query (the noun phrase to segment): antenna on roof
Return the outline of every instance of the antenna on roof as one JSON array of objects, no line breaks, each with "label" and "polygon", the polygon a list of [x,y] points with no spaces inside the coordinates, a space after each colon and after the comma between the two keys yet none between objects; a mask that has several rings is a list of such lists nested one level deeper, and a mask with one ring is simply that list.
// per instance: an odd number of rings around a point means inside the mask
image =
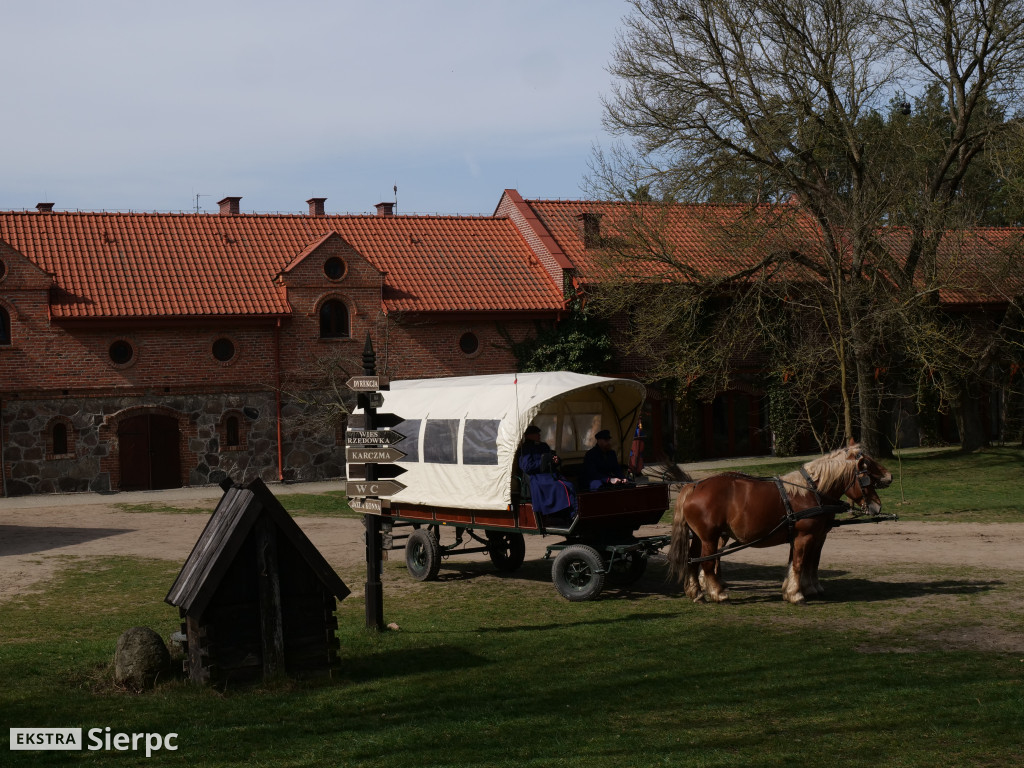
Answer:
[{"label": "antenna on roof", "polygon": [[394,211],[397,215],[398,211],[397,184],[397,183],[393,186],[394,198]]},{"label": "antenna on roof", "polygon": [[195,213],[200,213],[199,198],[202,196],[210,196],[207,194],[201,194],[197,193],[195,196],[196,200],[195,205]]}]

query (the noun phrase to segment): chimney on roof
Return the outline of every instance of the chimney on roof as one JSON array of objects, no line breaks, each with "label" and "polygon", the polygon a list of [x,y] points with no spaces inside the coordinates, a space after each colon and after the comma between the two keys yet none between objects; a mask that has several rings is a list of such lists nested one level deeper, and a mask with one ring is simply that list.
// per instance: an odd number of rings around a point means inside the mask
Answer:
[{"label": "chimney on roof", "polygon": [[375,205],[376,211],[378,216],[394,216],[394,202],[381,202]]},{"label": "chimney on roof", "polygon": [[48,213],[52,212],[54,207],[55,203],[51,202],[41,202],[36,205],[37,211],[41,213]]},{"label": "chimney on roof", "polygon": [[240,200],[243,199],[239,196],[230,196],[218,201],[220,215],[238,215],[240,212]]},{"label": "chimney on roof", "polygon": [[576,217],[579,222],[580,231],[585,247],[592,247],[600,244],[601,234],[601,213],[586,211],[576,215]]},{"label": "chimney on roof", "polygon": [[306,201],[309,207],[309,216],[325,216],[325,202],[327,198],[321,197],[311,197]]}]

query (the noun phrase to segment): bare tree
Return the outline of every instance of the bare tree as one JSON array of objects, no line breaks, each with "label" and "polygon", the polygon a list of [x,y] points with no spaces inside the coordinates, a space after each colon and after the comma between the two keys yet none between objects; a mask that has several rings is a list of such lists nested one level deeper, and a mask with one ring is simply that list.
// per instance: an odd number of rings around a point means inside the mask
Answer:
[{"label": "bare tree", "polygon": [[[938,286],[947,278],[939,259],[946,232],[967,224],[963,184],[980,157],[1014,122],[990,119],[993,105],[1008,111],[1017,102],[1024,65],[1024,4],[1019,0],[705,0],[632,0],[633,12],[626,20],[609,69],[618,81],[605,103],[607,128],[632,143],[595,156],[591,182],[599,191],[625,199],[624,190],[646,187],[657,198],[706,202],[736,187],[736,178],[749,180],[751,204],[799,200],[801,211],[813,220],[818,236],[812,247],[806,239],[800,251],[778,249],[758,267],[765,273],[780,269],[821,295],[814,308],[823,314],[839,369],[851,363],[844,424],[851,437],[856,414],[862,441],[873,451],[882,451],[877,355],[893,343],[893,334],[917,334],[908,322],[921,319],[925,332],[938,309]],[[940,88],[944,119],[929,132],[911,130],[912,102],[921,100],[930,85]],[[733,274],[712,276],[719,286],[742,284],[749,263]],[[907,235],[899,240],[879,235],[881,230],[898,222]]]}]

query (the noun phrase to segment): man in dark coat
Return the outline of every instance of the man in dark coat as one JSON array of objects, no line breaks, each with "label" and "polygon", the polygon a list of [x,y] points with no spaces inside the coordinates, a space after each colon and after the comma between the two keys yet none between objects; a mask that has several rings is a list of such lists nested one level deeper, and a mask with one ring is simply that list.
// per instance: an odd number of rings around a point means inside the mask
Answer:
[{"label": "man in dark coat", "polygon": [[582,487],[589,490],[596,490],[607,487],[628,483],[623,472],[616,453],[611,448],[611,436],[609,430],[603,429],[595,434],[596,444],[585,454],[582,479]]},{"label": "man in dark coat", "polygon": [[576,496],[572,485],[558,475],[559,458],[548,445],[540,440],[540,429],[534,424],[526,429],[520,451],[519,466],[527,476],[530,487],[532,505],[535,511],[543,516],[568,512],[572,517],[576,514]]}]

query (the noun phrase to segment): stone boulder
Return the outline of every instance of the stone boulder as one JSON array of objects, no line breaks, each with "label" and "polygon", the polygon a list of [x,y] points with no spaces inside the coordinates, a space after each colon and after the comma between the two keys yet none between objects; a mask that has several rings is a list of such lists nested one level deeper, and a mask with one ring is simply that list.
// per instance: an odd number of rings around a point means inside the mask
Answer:
[{"label": "stone boulder", "polygon": [[167,647],[158,633],[147,627],[138,626],[129,629],[122,633],[117,642],[115,654],[114,672],[115,682],[137,690],[152,688],[159,677],[168,671],[170,664],[170,657]]}]

